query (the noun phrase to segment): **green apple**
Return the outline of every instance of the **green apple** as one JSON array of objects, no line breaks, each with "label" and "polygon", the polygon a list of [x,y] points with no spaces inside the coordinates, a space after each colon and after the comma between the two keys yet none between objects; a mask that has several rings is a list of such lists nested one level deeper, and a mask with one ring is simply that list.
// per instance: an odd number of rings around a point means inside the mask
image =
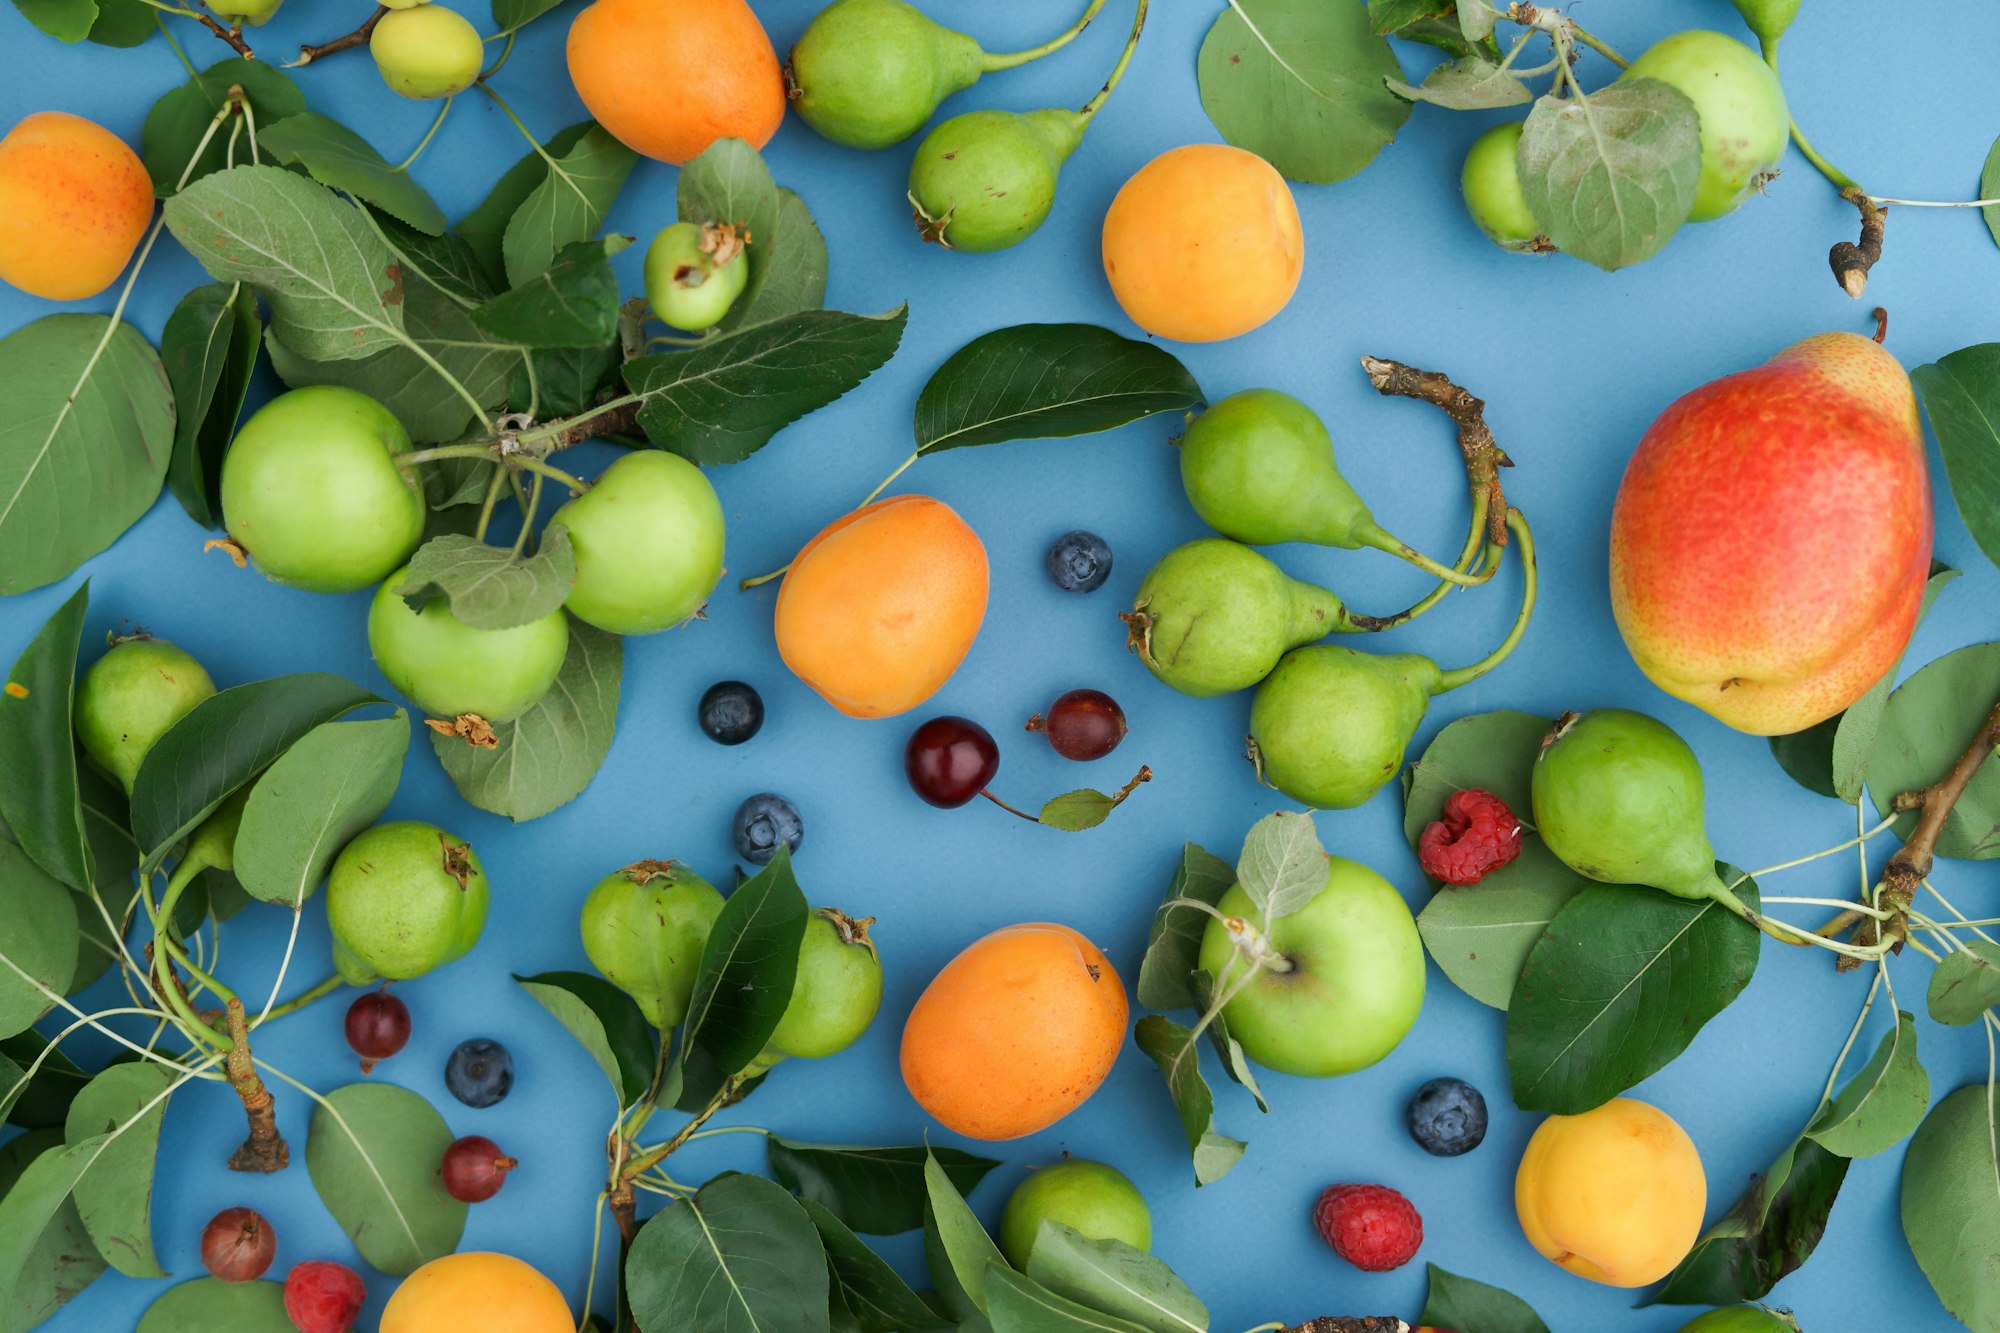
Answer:
[{"label": "green apple", "polygon": [[1467,211],[1488,239],[1504,249],[1516,252],[1535,252],[1549,248],[1540,225],[1527,204],[1520,179],[1517,152],[1525,125],[1519,121],[1492,127],[1475,140],[1464,161],[1461,183]]},{"label": "green apple", "polygon": [[644,284],[654,314],[669,326],[688,332],[703,332],[721,321],[745,289],[750,271],[744,239],[735,227],[728,224],[679,222],[661,230],[648,248],[644,266]]},{"label": "green apple", "polygon": [[423,101],[451,96],[471,87],[480,74],[485,58],[484,41],[470,21],[442,4],[428,3],[406,8],[393,8],[378,21],[368,44],[385,84],[402,96]]},{"label": "green apple", "polygon": [[1140,1191],[1123,1173],[1104,1163],[1080,1159],[1068,1159],[1034,1170],[1013,1192],[1003,1210],[998,1241],[1004,1254],[1017,1269],[1025,1272],[1036,1239],[1045,1220],[1053,1220],[1095,1240],[1116,1240],[1142,1251],[1150,1248],[1151,1230],[1150,1211]]},{"label": "green apple", "polygon": [[701,610],[723,573],[725,524],[721,504],[711,483],[698,467],[678,455],[647,448],[621,456],[583,494],[563,505],[550,522],[567,529],[575,560],[575,581],[565,604],[578,619],[620,636],[649,634],[682,624]]},{"label": "green apple", "polygon": [[1775,169],[1788,144],[1790,119],[1778,74],[1748,47],[1720,33],[1689,29],[1661,40],[1637,58],[1619,79],[1651,78],[1667,83],[1691,98],[1700,119],[1701,162],[1696,198],[1689,221],[1710,221],[1732,212]]},{"label": "green apple", "polygon": [[1799,1325],[1791,1318],[1756,1305],[1737,1305],[1705,1312],[1683,1326],[1679,1333],[1798,1333]]},{"label": "green apple", "polygon": [[512,720],[539,701],[556,679],[567,653],[569,624],[560,607],[529,623],[495,631],[467,625],[453,614],[445,597],[434,597],[419,610],[411,607],[401,591],[406,571],[397,571],[384,581],[370,605],[367,628],[370,651],[383,674],[406,697],[431,716],[450,718],[472,713],[492,724]]}]

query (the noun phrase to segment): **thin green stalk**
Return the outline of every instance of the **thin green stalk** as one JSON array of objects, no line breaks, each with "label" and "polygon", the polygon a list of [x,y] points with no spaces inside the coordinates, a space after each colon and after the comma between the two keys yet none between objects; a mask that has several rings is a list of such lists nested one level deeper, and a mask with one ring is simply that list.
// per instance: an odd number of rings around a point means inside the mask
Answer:
[{"label": "thin green stalk", "polygon": [[1526,519],[1518,509],[1510,509],[1506,519],[1507,528],[1514,536],[1523,571],[1523,589],[1520,609],[1507,635],[1493,651],[1475,663],[1441,673],[1438,689],[1439,693],[1457,688],[1479,678],[1500,664],[1516,647],[1525,633],[1537,600],[1538,578],[1537,561],[1532,533]]},{"label": "thin green stalk", "polygon": [[739,1084],[738,1075],[724,1080],[723,1084],[702,1110],[692,1117],[670,1138],[660,1145],[642,1152],[625,1163],[621,1179],[629,1180],[653,1168],[686,1143],[711,1117],[722,1109]]},{"label": "thin green stalk", "polygon": [[499,497],[505,488],[507,469],[503,467],[495,467],[489,481],[474,534],[476,540],[483,541],[493,518]]},{"label": "thin green stalk", "polygon": [[559,169],[559,163],[552,157],[505,100],[487,84],[481,82],[476,84],[480,91],[490,98],[517,130],[551,169]]},{"label": "thin green stalk", "polygon": [[170,47],[186,69],[191,78],[197,77],[200,73],[165,23],[163,14],[156,8],[154,16],[156,24]]},{"label": "thin green stalk", "polygon": [[445,98],[429,129],[418,144],[404,160],[392,169],[396,172],[405,173],[412,166],[429,146],[440,129],[456,100],[456,93]]},{"label": "thin green stalk", "polygon": [[321,999],[336,992],[346,985],[344,978],[337,974],[327,978],[310,989],[291,999],[266,1010],[259,1019],[259,1023],[283,1017],[296,1012]]},{"label": "thin green stalk", "polygon": [[517,29],[511,29],[486,40],[490,41],[504,38],[504,46],[495,63],[480,74],[477,81],[482,84],[502,70],[515,49]]},{"label": "thin green stalk", "polygon": [[688,1136],[688,1142],[722,1135],[747,1133],[770,1137],[771,1131],[762,1127],[745,1125],[741,1126],[729,1126],[706,1129]]},{"label": "thin green stalk", "polygon": [[588,484],[571,474],[539,459],[524,455],[512,455],[508,461],[512,465],[561,483],[573,493],[580,494],[588,489]]},{"label": "thin green stalk", "polygon": [[1834,1062],[1821,1098],[1822,1105],[1832,1098],[1844,1065],[1860,1035],[1886,973],[1886,960],[1878,960],[1877,971],[1854,1023]]},{"label": "thin green stalk", "polygon": [[533,531],[533,524],[540,502],[546,478],[540,474],[536,474],[526,503],[523,509],[520,528],[512,548],[513,556],[518,560],[525,551],[526,544]]},{"label": "thin green stalk", "polygon": [[[1858,189],[1858,184],[1849,176],[1833,165],[1815,149],[1804,133],[1795,118],[1788,118],[1790,137],[1799,151],[1837,190]],[[1762,50],[1765,61],[1775,74],[1780,74],[1777,43],[1773,42]]]},{"label": "thin green stalk", "polygon": [[1621,70],[1629,68],[1631,62],[1603,41],[1572,20],[1565,20],[1568,28],[1572,35],[1586,46],[1609,60]]},{"label": "thin green stalk", "polygon": [[1035,48],[1011,53],[984,53],[980,68],[985,72],[994,72],[1017,67],[1052,53],[1067,45],[1083,32],[1103,7],[1105,0],[1091,0],[1086,9],[1078,20],[1055,38]]},{"label": "thin green stalk", "polygon": [[1146,23],[1149,0],[1138,0],[1134,22],[1125,46],[1114,68],[1097,94],[1078,113],[1086,122],[1095,116],[1121,81],[1132,59]]},{"label": "thin green stalk", "polygon": [[397,461],[405,467],[433,461],[464,458],[478,458],[493,462],[497,465],[499,460],[490,445],[448,445],[413,451],[400,455]]}]

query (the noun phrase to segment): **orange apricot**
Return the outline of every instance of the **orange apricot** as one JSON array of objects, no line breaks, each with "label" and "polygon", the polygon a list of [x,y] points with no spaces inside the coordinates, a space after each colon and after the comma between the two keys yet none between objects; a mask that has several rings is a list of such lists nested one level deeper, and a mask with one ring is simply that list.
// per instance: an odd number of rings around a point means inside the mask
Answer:
[{"label": "orange apricot", "polygon": [[498,1253],[463,1252],[434,1259],[406,1277],[394,1292],[382,1314],[379,1333],[572,1333],[575,1323],[563,1293],[544,1275],[522,1260]]},{"label": "orange apricot", "polygon": [[0,142],[0,279],[32,295],[55,300],[82,300],[104,291],[125,268],[152,218],[154,186],[138,155],[118,137],[92,121],[53,110],[23,117]]},{"label": "orange apricot", "polygon": [[908,1089],[925,1110],[953,1132],[984,1140],[1013,1139],[1046,1128],[1083,1103],[1106,1078],[1123,1046],[1128,1009],[1122,982],[1103,952],[1078,931],[1057,924],[1031,923],[1001,929],[971,944],[941,970],[913,1006],[901,1042],[901,1069]]},{"label": "orange apricot", "polygon": [[1103,229],[1103,264],[1114,295],[1129,317],[1150,334],[1185,342],[1218,341],[1250,331],[1274,317],[1292,297],[1302,273],[1304,246],[1299,215],[1289,187],[1277,171],[1255,154],[1226,145],[1196,144],[1167,151],[1143,167],[1122,186],[1108,210]]},{"label": "orange apricot", "polygon": [[589,111],[612,135],[639,153],[677,165],[694,158],[720,138],[735,137],[761,149],[779,128],[787,102],[781,67],[768,35],[745,0],[596,0],[577,15],[568,34],[567,57],[572,81]]},{"label": "orange apricot", "polygon": [[988,560],[978,536],[951,507],[927,496],[905,495],[878,501],[837,519],[802,548],[780,587],[775,610],[776,645],[786,665],[839,711],[851,717],[878,718],[909,711],[933,696],[963,661],[981,626],[989,592]]}]

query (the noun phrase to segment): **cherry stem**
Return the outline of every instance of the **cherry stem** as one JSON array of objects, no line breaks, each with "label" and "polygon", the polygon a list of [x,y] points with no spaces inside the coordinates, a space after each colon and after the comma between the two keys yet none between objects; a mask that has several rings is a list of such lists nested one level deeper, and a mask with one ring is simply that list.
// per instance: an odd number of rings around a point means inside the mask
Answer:
[{"label": "cherry stem", "polygon": [[1146,23],[1149,0],[1139,0],[1136,10],[1134,22],[1126,43],[1116,64],[1105,82],[1100,89],[1080,111],[1079,115],[1086,121],[1095,116],[1121,81],[1132,59]]},{"label": "cherry stem", "polygon": [[1092,0],[1078,20],[1055,38],[1037,47],[1013,53],[982,53],[981,68],[983,72],[993,72],[1017,67],[1062,49],[1082,33],[1103,7],[1105,0]]},{"label": "cherry stem", "polygon": [[319,44],[301,45],[299,59],[288,64],[287,68],[301,67],[314,61],[339,52],[367,44],[376,26],[389,11],[386,6],[379,6],[355,31]]},{"label": "cherry stem", "polygon": [[1514,537],[1523,570],[1523,588],[1520,609],[1507,635],[1494,650],[1478,662],[1442,673],[1437,691],[1441,693],[1459,687],[1479,678],[1503,662],[1518,644],[1525,633],[1536,603],[1538,583],[1537,562],[1532,534],[1524,515],[1518,509],[1510,509],[1506,517],[1507,527]]},{"label": "cherry stem", "polygon": [[1028,814],[1010,805],[987,790],[982,789],[979,794],[1008,812],[1026,821],[1039,824],[1040,820],[1037,816]]}]

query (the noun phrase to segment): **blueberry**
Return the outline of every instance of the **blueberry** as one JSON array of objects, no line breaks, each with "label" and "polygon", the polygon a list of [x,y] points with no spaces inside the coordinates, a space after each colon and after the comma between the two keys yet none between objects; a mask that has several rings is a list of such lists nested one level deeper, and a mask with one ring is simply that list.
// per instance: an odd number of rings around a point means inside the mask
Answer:
[{"label": "blueberry", "polygon": [[454,1049],[448,1058],[445,1070],[446,1088],[461,1102],[473,1108],[487,1108],[508,1097],[514,1081],[513,1061],[506,1047],[491,1039],[475,1038],[463,1042]]},{"label": "blueberry", "polygon": [[1417,1144],[1430,1154],[1442,1157],[1459,1156],[1474,1149],[1482,1142],[1488,1128],[1488,1110],[1482,1094],[1469,1084],[1454,1078],[1437,1078],[1424,1084],[1409,1103],[1407,1110],[1408,1127]]},{"label": "blueberry", "polygon": [[1046,563],[1050,578],[1063,590],[1078,593],[1092,592],[1103,585],[1109,577],[1112,566],[1112,551],[1101,537],[1087,531],[1077,530],[1064,534],[1049,550]]},{"label": "blueberry", "polygon": [[764,865],[772,861],[780,842],[796,852],[803,839],[803,824],[799,812],[791,802],[774,793],[760,793],[747,798],[736,812],[733,823],[733,837],[738,853],[753,864]]},{"label": "blueberry", "polygon": [[760,729],[764,720],[764,705],[758,692],[748,683],[727,679],[712,686],[703,694],[698,707],[698,725],[709,738],[723,745],[738,745],[751,739]]}]

